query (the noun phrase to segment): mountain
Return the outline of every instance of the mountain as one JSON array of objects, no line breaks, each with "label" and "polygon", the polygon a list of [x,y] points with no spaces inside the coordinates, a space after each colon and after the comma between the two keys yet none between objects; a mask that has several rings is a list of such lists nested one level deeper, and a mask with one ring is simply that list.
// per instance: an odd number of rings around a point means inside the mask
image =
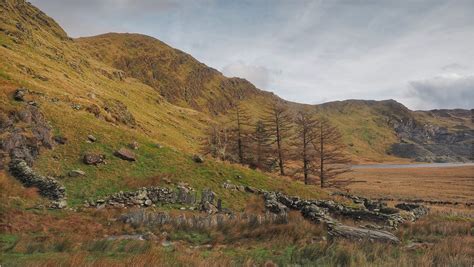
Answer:
[{"label": "mountain", "polygon": [[[112,33],[73,40],[52,18],[25,0],[0,0],[0,266],[146,266],[155,265],[204,266],[263,265],[268,257],[280,259],[279,265],[305,264],[322,259],[320,266],[380,264],[380,260],[361,260],[368,251],[383,251],[383,255],[400,255],[400,247],[366,243],[362,249],[348,242],[327,242],[324,227],[309,223],[292,211],[287,217],[267,212],[278,212],[305,204],[302,214],[314,221],[334,222],[326,213],[326,209],[357,217],[366,216],[384,220],[385,226],[369,224],[380,230],[405,220],[397,215],[382,215],[358,204],[334,196],[314,185],[306,185],[292,177],[283,177],[250,169],[244,166],[197,155],[204,133],[210,123],[226,118],[229,109],[240,102],[254,118],[260,117],[268,101],[279,100],[293,112],[308,109],[328,118],[342,133],[354,163],[420,160],[467,160],[466,148],[472,143],[473,123],[467,110],[412,111],[393,100],[380,101],[350,100],[311,105],[290,102],[257,88],[245,79],[228,77],[154,38],[142,35]],[[202,227],[201,214],[219,209],[220,214],[204,224],[219,224],[221,218],[238,219],[213,230]],[[399,238],[388,232],[345,226],[338,230],[351,229],[364,234],[377,233],[396,242]],[[173,219],[176,224],[152,229],[137,224],[140,220],[165,221]],[[426,220],[399,235],[407,245],[414,229],[426,228]],[[396,266],[400,261],[398,257],[382,258]],[[364,199],[370,206],[383,208],[382,203]],[[471,228],[461,216],[462,230]],[[451,227],[456,216],[449,214],[447,221]],[[442,251],[432,257],[438,260],[447,254]],[[420,238],[431,241],[438,232]],[[403,259],[409,264],[417,252]],[[192,228],[182,225],[184,221],[193,222]],[[447,253],[465,255],[464,250]],[[318,200],[313,202],[299,201],[304,199]],[[424,214],[426,210],[421,205],[419,211]],[[469,258],[460,265],[471,263]],[[445,222],[435,221],[435,226]],[[357,259],[348,261],[351,255]]]},{"label": "mountain", "polygon": [[[59,125],[63,124],[63,111],[73,106],[83,107],[76,117],[93,110],[87,120],[102,124],[127,124],[146,136],[191,152],[198,149],[198,141],[208,121],[214,120],[216,115],[224,115],[239,100],[257,117],[262,113],[262,107],[272,99],[280,99],[274,94],[260,90],[243,78],[228,78],[185,53],[173,48],[154,38],[138,34],[111,33],[85,38],[71,39],[57,23],[30,4],[20,1],[3,1],[2,6],[2,18],[0,26],[0,41],[2,52],[1,83],[13,88],[15,84],[31,88],[45,98],[58,99],[53,108],[46,102],[48,117],[56,120]],[[329,117],[343,132],[348,149],[355,161],[398,161],[400,157],[423,161],[444,160],[450,161],[465,160],[469,157],[464,150],[456,148],[471,142],[473,125],[466,117],[467,111],[445,111],[413,112],[394,100],[380,101],[348,100],[312,106],[286,102],[293,110],[309,107]],[[457,137],[444,140],[440,147],[453,147],[449,151],[426,146],[441,141],[440,135]],[[128,112],[134,123],[122,117]]]}]

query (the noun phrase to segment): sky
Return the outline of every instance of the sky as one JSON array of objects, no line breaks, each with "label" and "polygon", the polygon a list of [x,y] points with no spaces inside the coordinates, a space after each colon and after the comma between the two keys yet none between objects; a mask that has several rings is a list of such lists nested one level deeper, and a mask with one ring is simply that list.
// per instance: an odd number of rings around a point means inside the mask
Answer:
[{"label": "sky", "polygon": [[430,0],[284,0],[244,0],[238,1],[196,0],[29,0],[56,20],[71,37],[90,36],[108,32],[130,32],[150,35],[174,47],[190,54],[198,60],[230,77],[239,77],[247,79],[261,89],[274,92],[287,100],[310,104],[349,99],[394,99],[413,109],[474,108],[474,0],[454,0],[450,1]]}]

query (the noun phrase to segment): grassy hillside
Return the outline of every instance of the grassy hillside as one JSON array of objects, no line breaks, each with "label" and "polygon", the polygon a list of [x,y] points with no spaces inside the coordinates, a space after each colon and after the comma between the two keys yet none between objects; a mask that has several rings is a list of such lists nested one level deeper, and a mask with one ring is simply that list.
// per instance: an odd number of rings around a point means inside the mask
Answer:
[{"label": "grassy hillside", "polygon": [[[4,149],[3,139],[5,135],[24,130],[26,139],[36,141],[25,108],[35,106],[43,114],[53,135],[68,139],[64,145],[56,144],[51,149],[41,148],[33,167],[38,173],[55,177],[67,189],[69,209],[48,210],[49,201],[40,196],[36,188],[27,188],[7,173],[7,165],[0,164],[0,265],[9,266],[205,266],[262,265],[270,260],[282,266],[300,264],[328,266],[407,265],[465,265],[472,262],[472,220],[461,214],[438,214],[416,224],[404,225],[394,233],[403,241],[400,245],[327,241],[323,226],[309,223],[298,214],[291,212],[285,224],[247,224],[240,221],[218,229],[173,227],[151,228],[136,228],[118,221],[118,217],[130,209],[85,208],[81,205],[85,200],[101,198],[115,192],[132,190],[145,186],[174,186],[179,183],[186,183],[197,190],[209,187],[222,199],[222,205],[237,213],[241,211],[264,214],[262,197],[239,191],[221,188],[224,181],[316,199],[332,198],[342,203],[347,201],[329,196],[327,192],[291,179],[257,171],[235,164],[207,159],[202,163],[193,162],[192,155],[199,149],[199,141],[206,126],[239,100],[256,116],[261,115],[264,104],[277,96],[259,90],[243,79],[227,78],[184,53],[174,49],[153,38],[134,34],[109,34],[76,40],[69,38],[57,23],[35,7],[22,0],[0,0],[0,152]],[[315,106],[287,103],[292,109],[311,108],[330,118],[343,132],[355,160],[395,160],[385,154],[385,150],[396,138],[386,120],[395,116],[424,116],[435,123],[442,114],[438,113],[416,115],[399,104],[392,102],[346,101]],[[136,162],[123,161],[113,155],[114,151],[135,141],[139,144]],[[156,212],[168,212],[172,215],[200,215],[197,211],[181,211],[182,206],[171,204],[158,205],[147,209]],[[107,164],[91,166],[82,163],[82,155],[91,152],[105,154]],[[406,251],[406,246],[413,238],[438,244],[425,250]],[[119,236],[147,235],[154,231],[156,240],[108,239]],[[24,101],[15,101],[14,94],[19,87],[28,88]],[[85,176],[69,177],[68,172],[77,169],[84,171]],[[444,123],[454,128],[450,118],[443,116]],[[87,141],[90,134],[98,139],[94,142]],[[0,154],[1,160],[9,155]]]},{"label": "grassy hillside", "polygon": [[[284,188],[285,181],[271,179],[266,175],[238,166],[210,161],[199,167],[191,160],[192,153],[198,150],[199,139],[206,124],[212,119],[205,113],[171,104],[153,88],[94,58],[73,40],[69,38],[53,20],[31,5],[22,1],[7,1],[1,3],[2,13],[0,37],[2,43],[1,74],[0,81],[2,109],[6,113],[25,104],[13,101],[12,94],[17,87],[29,88],[28,100],[34,101],[48,120],[55,134],[66,137],[69,141],[63,146],[57,146],[52,150],[43,150],[35,166],[40,172],[60,177],[67,177],[68,170],[83,169],[87,174],[84,179],[64,178],[63,181],[68,191],[70,204],[75,205],[89,198],[95,198],[121,190],[125,190],[145,185],[164,184],[161,178],[167,177],[176,182],[186,182],[198,189],[208,185],[218,192],[222,192],[220,184],[227,179],[233,180],[238,175],[243,177],[242,183],[274,188]],[[113,156],[113,151],[136,140],[140,145],[137,155],[137,163],[126,163]],[[80,158],[86,151],[106,154],[108,164],[100,167],[84,166]],[[244,201],[236,200],[225,204],[236,208],[242,206]],[[92,144],[86,142],[88,134],[94,135],[99,140]],[[158,148],[156,144],[161,144],[164,148]],[[194,65],[201,65],[190,59]]]},{"label": "grassy hillside", "polygon": [[179,106],[188,107],[207,113],[214,114],[222,113],[234,105],[236,101],[254,98],[258,96],[275,97],[271,94],[257,89],[254,85],[243,79],[226,77],[216,70],[209,67],[198,61],[191,56],[179,50],[175,49],[156,39],[148,36],[137,34],[127,34],[110,33],[97,36],[77,39],[76,42],[98,60],[124,71],[126,76],[135,78],[152,87],[168,101]]}]

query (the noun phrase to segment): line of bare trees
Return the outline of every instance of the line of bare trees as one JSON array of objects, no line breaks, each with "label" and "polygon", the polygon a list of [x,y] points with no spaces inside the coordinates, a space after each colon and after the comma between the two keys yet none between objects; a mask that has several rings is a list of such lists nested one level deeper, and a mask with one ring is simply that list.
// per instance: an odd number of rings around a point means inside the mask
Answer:
[{"label": "line of bare trees", "polygon": [[280,175],[302,175],[305,184],[313,183],[315,179],[319,179],[321,187],[340,187],[348,184],[350,180],[343,180],[337,176],[350,170],[350,160],[346,154],[341,135],[337,128],[332,125],[329,120],[305,110],[292,114],[284,103],[275,101],[269,104],[265,109],[261,118],[252,118],[244,107],[238,103],[229,113],[229,120],[222,123],[216,123],[209,126],[203,144],[203,153],[224,160],[243,164],[266,171],[278,171]]}]

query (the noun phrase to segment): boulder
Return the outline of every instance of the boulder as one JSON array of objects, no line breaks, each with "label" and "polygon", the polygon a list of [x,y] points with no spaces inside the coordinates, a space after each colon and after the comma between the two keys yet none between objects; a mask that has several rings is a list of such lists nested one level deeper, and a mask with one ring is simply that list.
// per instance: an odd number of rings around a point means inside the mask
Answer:
[{"label": "boulder", "polygon": [[71,177],[73,177],[84,176],[85,174],[85,172],[81,170],[72,170],[67,174]]},{"label": "boulder", "polygon": [[16,90],[14,94],[14,100],[19,101],[25,101],[25,98],[24,98],[27,92],[27,89],[23,88],[20,88]]},{"label": "boulder", "polygon": [[177,202],[183,204],[195,204],[196,200],[195,195],[195,193],[192,188],[187,187],[185,186],[181,186],[181,185],[177,187]]},{"label": "boulder", "polygon": [[90,142],[96,142],[97,141],[96,137],[95,137],[92,135],[88,135],[87,138]]},{"label": "boulder", "polygon": [[207,188],[206,188],[202,190],[201,197],[201,204],[205,204],[203,203],[208,202],[212,204],[214,203],[214,198],[215,200],[216,195],[211,189]]},{"label": "boulder", "polygon": [[134,141],[128,145],[130,149],[136,150],[140,147],[139,146],[138,142]]},{"label": "boulder", "polygon": [[219,211],[217,207],[209,202],[207,201],[202,204],[202,210],[208,213],[209,214],[214,214],[218,212]]},{"label": "boulder", "polygon": [[204,162],[204,158],[200,155],[197,155],[197,154],[193,156],[193,161],[197,163],[202,163]]},{"label": "boulder", "polygon": [[361,228],[339,224],[336,224],[329,227],[328,233],[331,238],[341,238],[348,239],[354,241],[366,241],[387,243],[398,244],[401,242],[396,236],[389,232],[380,230],[376,230]]},{"label": "boulder", "polygon": [[118,150],[114,153],[114,155],[123,160],[130,161],[136,161],[136,157],[134,153],[131,151],[125,148],[122,148]]},{"label": "boulder", "polygon": [[277,196],[275,192],[267,192],[269,193],[265,193],[264,196],[265,201],[264,202],[265,208],[271,212],[278,214],[280,214],[287,213],[288,209],[288,207],[281,203],[277,200]]},{"label": "boulder", "polygon": [[63,136],[57,136],[59,135],[55,136],[54,135],[53,140],[58,144],[63,145],[67,143],[67,138]]},{"label": "boulder", "polygon": [[100,164],[105,163],[105,155],[101,154],[88,153],[83,156],[83,162],[88,165],[96,165]]},{"label": "boulder", "polygon": [[93,104],[89,106],[86,108],[86,112],[87,111],[92,114],[96,117],[98,118],[99,117],[101,112],[99,106],[95,105],[97,104]]}]

